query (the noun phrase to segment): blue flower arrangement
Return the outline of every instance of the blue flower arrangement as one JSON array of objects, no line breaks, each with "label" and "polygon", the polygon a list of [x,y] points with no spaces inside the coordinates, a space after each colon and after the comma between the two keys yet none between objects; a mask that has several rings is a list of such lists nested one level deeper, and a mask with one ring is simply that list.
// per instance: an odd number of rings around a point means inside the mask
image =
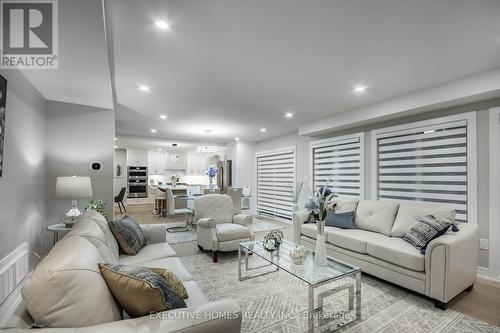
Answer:
[{"label": "blue flower arrangement", "polygon": [[318,221],[324,221],[326,218],[328,206],[331,204],[336,196],[328,186],[330,178],[326,182],[325,186],[317,188],[315,192],[311,196],[312,198],[306,203],[304,207],[309,213],[314,215],[314,218]]},{"label": "blue flower arrangement", "polygon": [[217,173],[217,169],[214,167],[210,167],[208,170],[207,175],[211,178],[215,177]]}]

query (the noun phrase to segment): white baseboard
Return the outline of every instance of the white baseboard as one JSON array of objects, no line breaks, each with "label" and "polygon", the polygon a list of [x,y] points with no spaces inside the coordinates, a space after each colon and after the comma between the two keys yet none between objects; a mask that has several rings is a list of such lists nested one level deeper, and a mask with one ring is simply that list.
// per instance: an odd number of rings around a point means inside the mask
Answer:
[{"label": "white baseboard", "polygon": [[494,276],[489,269],[482,267],[478,267],[478,272],[477,274],[478,280],[486,281],[486,282],[500,285],[500,278],[496,276]]}]

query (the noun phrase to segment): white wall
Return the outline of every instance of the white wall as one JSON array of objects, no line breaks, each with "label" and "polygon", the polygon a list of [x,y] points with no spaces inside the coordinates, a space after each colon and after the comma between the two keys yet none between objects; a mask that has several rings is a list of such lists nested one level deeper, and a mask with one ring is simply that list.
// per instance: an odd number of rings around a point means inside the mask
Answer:
[{"label": "white wall", "polygon": [[[117,196],[123,187],[127,188],[127,151],[124,149],[115,149],[114,164],[113,168],[116,168],[116,164],[122,166],[122,177],[114,177],[114,196]],[[123,201],[126,205],[127,196],[126,194]],[[115,169],[113,169],[113,175],[115,175]]]},{"label": "white wall", "polygon": [[[107,201],[106,213],[111,217],[114,197],[114,130],[115,122],[113,110],[97,108],[93,107],[59,102],[48,102],[47,143],[47,206],[51,223],[58,221],[60,216],[70,207],[70,199],[55,199],[55,185],[57,176],[70,176],[75,174],[81,176],[91,176],[93,198]],[[99,172],[91,171],[89,166],[92,161],[100,161],[104,167]],[[89,199],[81,199],[78,204],[80,209],[85,208],[88,204]]]},{"label": "white wall", "polygon": [[46,156],[45,152],[46,104],[45,100],[24,76],[19,71],[11,70],[6,71],[2,70],[0,74],[7,79],[6,116],[3,175],[0,179],[0,258],[4,257],[23,242],[28,242],[35,251],[41,253],[45,252],[50,245],[50,236],[45,230],[45,226],[49,223],[46,219],[45,195],[46,189]]},{"label": "white wall", "polygon": [[231,146],[229,148],[226,154],[227,159],[232,159],[233,187],[237,187],[252,186],[252,197],[250,201],[250,213],[255,213],[255,197],[256,199],[255,190],[255,143],[241,142],[236,142]]}]

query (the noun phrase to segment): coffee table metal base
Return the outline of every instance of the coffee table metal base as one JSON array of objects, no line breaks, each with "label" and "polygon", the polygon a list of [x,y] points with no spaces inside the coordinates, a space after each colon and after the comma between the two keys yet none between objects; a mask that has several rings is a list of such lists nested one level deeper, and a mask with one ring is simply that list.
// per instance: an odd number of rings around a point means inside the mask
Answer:
[{"label": "coffee table metal base", "polygon": [[[337,318],[328,318],[323,310],[325,299],[347,289],[348,291],[348,312],[353,311],[355,306],[355,318],[348,323],[361,319],[361,271],[354,272],[354,283],[347,283],[342,285],[338,285],[334,288],[322,292],[317,294],[317,307],[315,307],[315,289],[328,283],[334,282],[336,278],[316,285],[308,284],[308,308],[307,312],[308,324],[308,332],[314,332],[314,320],[316,316],[321,327]],[[238,248],[238,280],[242,281],[276,272],[280,270],[278,266],[272,263],[251,267],[249,264],[249,255],[252,251],[245,248],[240,245]],[[255,274],[251,274],[242,275],[242,270],[247,273],[263,269],[269,267],[274,267],[274,269]]]}]

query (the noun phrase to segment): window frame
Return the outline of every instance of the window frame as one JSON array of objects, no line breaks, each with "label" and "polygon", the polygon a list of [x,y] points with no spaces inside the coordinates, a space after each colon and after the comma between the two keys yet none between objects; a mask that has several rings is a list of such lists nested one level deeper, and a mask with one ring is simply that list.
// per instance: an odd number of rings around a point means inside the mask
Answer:
[{"label": "window frame", "polygon": [[329,138],[317,140],[313,140],[310,142],[309,153],[309,186],[311,191],[314,192],[314,156],[313,152],[315,148],[320,148],[325,147],[332,143],[338,143],[343,141],[347,141],[355,139],[359,139],[360,150],[359,189],[359,199],[362,200],[365,198],[365,132],[358,132],[350,134],[341,136],[337,136]]},{"label": "window frame", "polygon": [[[255,153],[255,196],[256,194],[255,203],[255,211],[256,215],[261,216],[267,217],[269,216],[260,214],[259,209],[259,174],[258,161],[259,157],[263,157],[286,152],[292,150],[293,154],[293,187],[295,188],[297,181],[297,152],[296,145],[291,145],[293,146],[289,146],[275,149],[259,151]],[[292,221],[293,215],[293,202],[290,211],[290,220],[284,217],[274,215],[273,218],[289,223],[293,222]]]},{"label": "window frame", "polygon": [[477,224],[477,111],[471,111],[454,115],[441,117],[377,129],[371,132],[371,198],[378,201],[378,177],[379,173],[378,166],[378,139],[394,135],[395,133],[402,134],[406,132],[411,132],[416,129],[425,127],[427,131],[433,127],[439,128],[443,123],[451,123],[465,120],[467,128],[467,208],[467,213],[468,219],[467,223]]}]

